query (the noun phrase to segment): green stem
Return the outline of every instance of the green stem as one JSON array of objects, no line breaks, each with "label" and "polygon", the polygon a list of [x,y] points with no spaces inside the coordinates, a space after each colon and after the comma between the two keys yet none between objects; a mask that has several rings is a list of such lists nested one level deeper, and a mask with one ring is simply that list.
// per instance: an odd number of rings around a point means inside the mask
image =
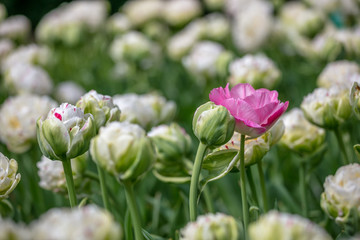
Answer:
[{"label": "green stem", "polygon": [[241,134],[240,145],[240,182],[241,190],[242,204],[243,218],[245,237],[246,240],[247,238],[247,231],[249,220],[249,212],[247,200],[246,195],[246,185],[245,178],[246,180],[245,171],[245,158],[244,154],[245,142],[245,135]]},{"label": "green stem", "polygon": [[346,150],[344,142],[339,128],[335,128],[335,130],[334,130],[339,146],[343,155],[343,161],[345,165],[348,165],[350,163]]},{"label": "green stem", "polygon": [[66,160],[62,160],[62,162],[64,170],[68,192],[70,202],[70,206],[73,207],[74,207],[77,205],[77,201],[76,197],[74,184],[71,165],[71,160],[69,159],[64,159]]},{"label": "green stem", "polygon": [[104,208],[108,211],[109,211],[109,207],[108,196],[105,181],[105,176],[104,171],[100,165],[99,164],[95,164],[97,165],[98,174],[99,176],[100,186],[102,194],[102,198],[104,206]]},{"label": "green stem", "polygon": [[305,162],[301,162],[300,164],[299,173],[300,191],[301,201],[302,211],[302,215],[305,217],[307,217],[308,208],[307,203],[306,186],[306,178],[305,174],[306,168],[306,164]]},{"label": "green stem", "polygon": [[256,205],[259,206],[259,205],[256,189],[252,173],[251,168],[252,167],[248,167],[246,170],[247,177],[250,187],[252,194],[254,200]]},{"label": "green stem", "polygon": [[210,192],[208,187],[207,185],[204,189],[203,193],[204,195],[205,202],[208,212],[213,213],[214,213],[214,207],[212,201]]},{"label": "green stem", "polygon": [[134,194],[133,187],[131,183],[124,183],[125,188],[126,196],[127,201],[130,212],[132,223],[134,230],[135,236],[135,240],[142,240],[144,239],[142,234],[141,221],[136,202]]},{"label": "green stem", "polygon": [[259,176],[260,178],[261,191],[262,193],[263,205],[264,211],[265,213],[269,211],[268,201],[267,198],[267,194],[266,190],[264,174],[262,166],[262,160],[259,160],[257,164]]},{"label": "green stem", "polygon": [[201,168],[202,162],[207,146],[204,144],[200,142],[198,148],[194,164],[192,173],[190,189],[189,198],[189,203],[190,221],[195,221],[197,216],[197,192],[198,184]]}]

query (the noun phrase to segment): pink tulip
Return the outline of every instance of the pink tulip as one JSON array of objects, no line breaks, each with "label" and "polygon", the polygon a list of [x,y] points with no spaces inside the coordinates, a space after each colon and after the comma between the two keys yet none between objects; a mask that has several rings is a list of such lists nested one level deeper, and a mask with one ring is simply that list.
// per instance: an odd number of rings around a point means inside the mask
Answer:
[{"label": "pink tulip", "polygon": [[249,83],[240,83],[235,86],[229,91],[229,84],[227,84],[225,89],[221,87],[212,90],[209,95],[210,100],[216,104],[226,107],[236,121],[236,131],[251,137],[257,137],[263,134],[273,126],[281,115],[285,112],[288,106],[288,101],[284,103],[278,100],[278,91],[271,91],[267,89],[261,89],[255,90]]}]

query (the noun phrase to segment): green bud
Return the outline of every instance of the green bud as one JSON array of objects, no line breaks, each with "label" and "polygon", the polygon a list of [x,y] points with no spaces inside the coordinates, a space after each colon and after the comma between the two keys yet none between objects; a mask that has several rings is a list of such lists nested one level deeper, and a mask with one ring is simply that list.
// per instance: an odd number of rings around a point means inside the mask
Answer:
[{"label": "green bud", "polygon": [[156,156],[154,147],[150,138],[147,137],[145,131],[140,126],[124,122],[113,122],[104,127],[101,128],[99,134],[91,141],[90,152],[94,161],[104,169],[112,174],[120,181],[126,181],[135,182],[145,174],[152,166],[155,161]]},{"label": "green bud", "polygon": [[63,103],[57,108],[52,109],[45,120],[38,119],[37,124],[37,136],[39,145],[43,155],[53,160],[62,160],[74,158],[84,153],[88,150],[91,138],[95,135],[96,131],[95,123],[92,114],[84,114],[81,109],[67,103]]},{"label": "green bud", "polygon": [[348,165],[342,167],[337,170],[334,176],[328,176],[325,181],[324,186],[324,191],[321,196],[321,207],[327,214],[330,218],[334,219],[336,223],[343,227],[353,229],[360,225],[360,193],[359,189],[360,179],[360,165],[356,163]]},{"label": "green bud", "polygon": [[360,86],[359,81],[355,81],[358,79],[360,80],[360,75],[355,75],[353,76],[354,80],[352,87],[350,91],[350,103],[352,107],[353,111],[358,119],[360,119]]},{"label": "green bud", "polygon": [[221,213],[214,214],[209,214],[198,217],[196,222],[192,222],[187,224],[185,228],[181,230],[180,240],[206,240],[210,239],[229,240],[236,240],[238,237],[238,230],[236,222],[234,218]]},{"label": "green bud", "polygon": [[332,238],[328,235],[326,231],[314,223],[305,218],[295,215],[288,214],[275,211],[270,212],[261,216],[257,222],[252,223],[249,227],[249,236],[251,240],[255,240],[259,239],[264,240],[285,240],[289,239],[294,240],[303,240],[307,239],[326,240],[331,240]]},{"label": "green bud", "polygon": [[279,142],[282,138],[284,134],[285,130],[285,126],[283,121],[284,120],[280,119],[271,127],[269,131],[270,133],[270,139],[271,137],[270,143],[270,147],[274,145]]},{"label": "green bud", "polygon": [[285,124],[285,132],[281,140],[281,144],[287,148],[291,150],[300,154],[311,154],[318,150],[325,142],[325,130],[314,125],[309,122],[305,117],[303,113],[300,109],[296,108],[289,112],[284,115],[283,120]]},{"label": "green bud", "polygon": [[84,111],[85,114],[90,112],[93,116],[95,121],[97,131],[103,126],[110,122],[115,121],[120,121],[120,111],[118,107],[113,102],[112,98],[109,96],[98,94],[94,89],[86,94],[77,102],[76,106]]},{"label": "green bud", "polygon": [[314,92],[306,96],[303,101],[301,105],[301,109],[302,109],[306,118],[312,123],[320,127],[328,129],[333,129],[337,127],[347,120],[351,115],[352,111],[349,99],[349,90],[340,85],[334,85],[328,89],[322,88],[318,88],[314,90]]},{"label": "green bud", "polygon": [[157,160],[154,166],[154,175],[162,181],[171,182],[185,182],[190,180],[192,165],[190,161],[185,158],[190,154],[191,146],[191,139],[189,135],[185,131],[185,130],[175,123],[170,124],[172,125],[161,125],[152,129],[147,135],[152,139],[157,151]]},{"label": "green bud", "polygon": [[197,108],[193,120],[193,130],[196,137],[204,144],[211,148],[223,145],[233,136],[235,127],[235,119],[224,106],[216,105],[210,101]]},{"label": "green bud", "polygon": [[18,164],[16,160],[12,159],[10,160],[5,156],[1,153],[0,154],[0,200],[7,198],[9,194],[13,191],[19,182],[21,178],[21,177],[20,173],[17,173],[18,168]]},{"label": "green bud", "polygon": [[281,73],[275,64],[271,59],[264,55],[260,54],[254,55],[248,54],[243,57],[233,60],[229,65],[229,70],[230,74],[229,78],[229,82],[232,87],[240,83],[247,83],[251,84],[255,88],[264,88],[273,89],[279,81],[281,77]]}]

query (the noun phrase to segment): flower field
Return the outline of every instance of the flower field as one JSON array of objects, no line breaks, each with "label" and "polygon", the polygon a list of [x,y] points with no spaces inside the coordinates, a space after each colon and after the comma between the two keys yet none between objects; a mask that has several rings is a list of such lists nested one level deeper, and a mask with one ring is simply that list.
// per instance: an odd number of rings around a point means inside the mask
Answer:
[{"label": "flower field", "polygon": [[0,239],[51,240],[89,239],[98,240],[238,240],[330,240],[360,239],[360,2],[356,0],[300,0],[296,1],[234,0],[131,0],[116,4],[104,0],[63,2],[37,20],[33,17],[15,14],[11,0],[0,4]]}]

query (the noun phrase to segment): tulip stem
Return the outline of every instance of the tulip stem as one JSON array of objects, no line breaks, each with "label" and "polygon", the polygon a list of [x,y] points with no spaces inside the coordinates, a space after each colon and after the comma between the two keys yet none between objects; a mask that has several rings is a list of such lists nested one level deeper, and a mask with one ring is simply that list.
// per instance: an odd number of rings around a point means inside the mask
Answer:
[{"label": "tulip stem", "polygon": [[247,177],[249,184],[252,194],[253,198],[255,202],[256,206],[259,206],[259,202],[258,199],[255,185],[251,169],[251,166],[249,166],[246,170]]},{"label": "tulip stem", "polygon": [[240,180],[241,194],[242,202],[243,220],[245,236],[245,239],[247,239],[247,231],[249,220],[249,212],[247,200],[246,195],[246,185],[245,178],[246,180],[245,169],[245,158],[244,154],[245,142],[245,135],[241,134],[240,141]]},{"label": "tulip stem", "polygon": [[265,183],[264,173],[263,171],[262,164],[262,160],[259,160],[257,164],[259,177],[260,179],[261,190],[263,202],[263,206],[264,210],[265,213],[269,211],[268,201],[266,188]]},{"label": "tulip stem", "polygon": [[133,189],[133,185],[130,183],[124,183],[126,196],[127,202],[130,212],[131,219],[135,235],[135,240],[142,240],[144,239],[142,234],[141,221],[136,202]]},{"label": "tulip stem", "polygon": [[99,164],[95,164],[97,165],[98,176],[99,175],[100,186],[102,194],[102,198],[104,206],[104,208],[108,211],[109,211],[109,207],[108,196],[105,181],[105,176],[104,171],[100,165]]},{"label": "tulip stem", "polygon": [[204,144],[200,142],[198,148],[194,164],[192,173],[190,189],[189,198],[190,221],[195,221],[197,216],[197,192],[198,184],[201,168],[202,163],[205,152],[207,148],[208,147]]},{"label": "tulip stem", "polygon": [[305,161],[300,163],[299,174],[300,189],[301,201],[302,213],[303,217],[307,217],[308,208],[307,203],[306,185],[306,178],[305,174],[306,170],[306,165]]},{"label": "tulip stem", "polygon": [[343,161],[345,165],[348,165],[350,163],[349,160],[346,150],[344,142],[339,128],[340,127],[334,129],[334,130],[339,146],[343,155]]},{"label": "tulip stem", "polygon": [[207,209],[208,212],[213,213],[214,213],[214,206],[212,202],[211,195],[208,187],[207,185],[204,189],[203,193],[204,195],[205,202]]},{"label": "tulip stem", "polygon": [[70,159],[65,159],[63,160],[62,161],[63,167],[66,180],[66,181],[68,192],[69,197],[70,205],[72,208],[76,206],[77,205],[77,201],[76,197],[74,184],[72,172],[71,161]]}]

